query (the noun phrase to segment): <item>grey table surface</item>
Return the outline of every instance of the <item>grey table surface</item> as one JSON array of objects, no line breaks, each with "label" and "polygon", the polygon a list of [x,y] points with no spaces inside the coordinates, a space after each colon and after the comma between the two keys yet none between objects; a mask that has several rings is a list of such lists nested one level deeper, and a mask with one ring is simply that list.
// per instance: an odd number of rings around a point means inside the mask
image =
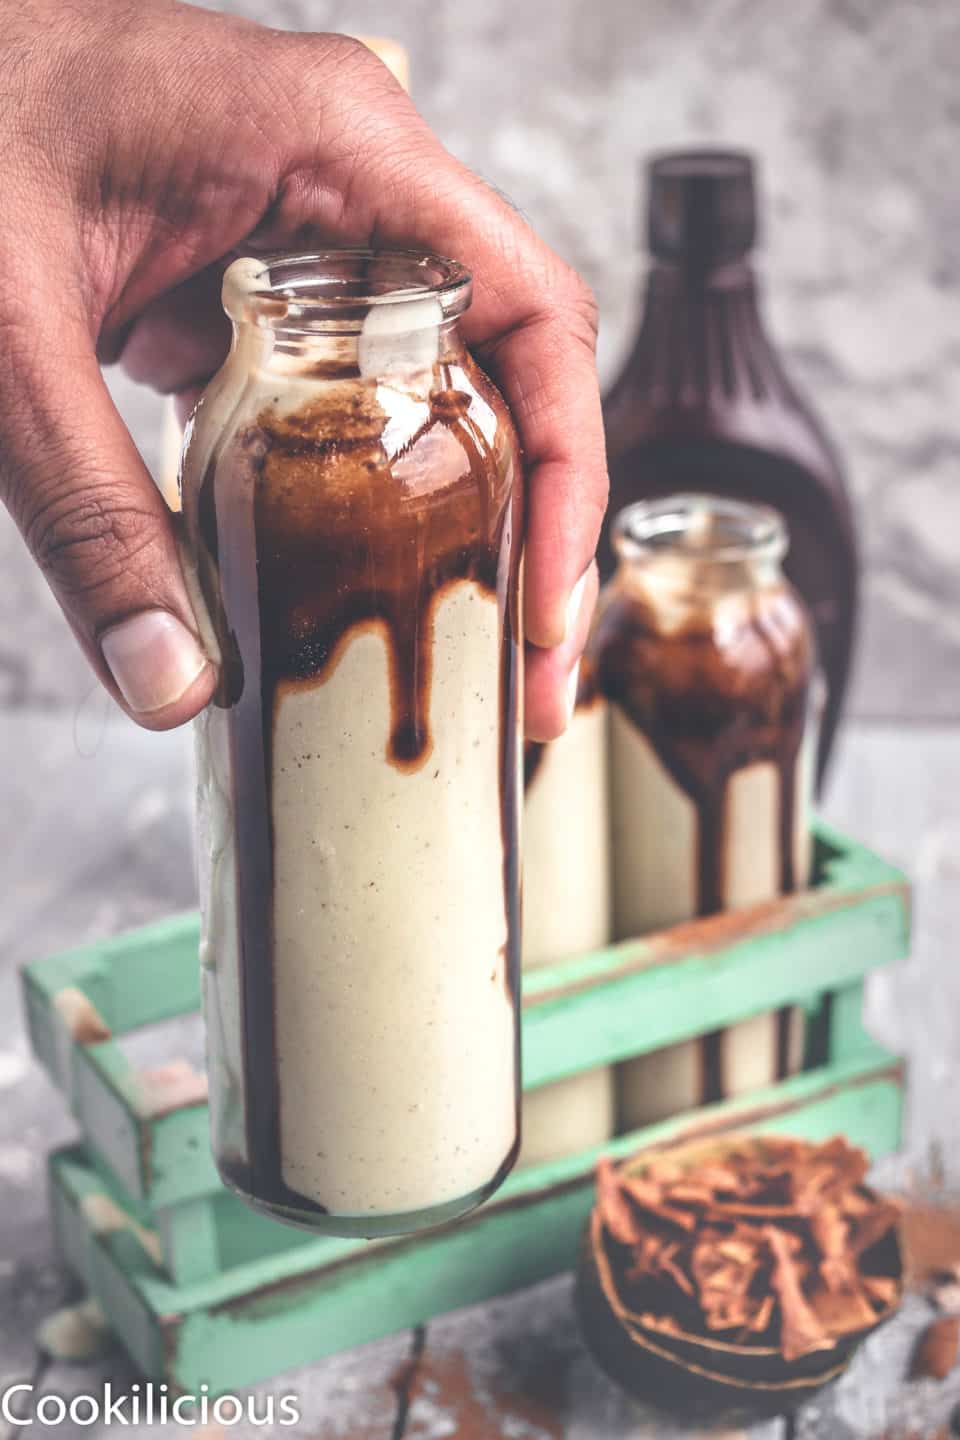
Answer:
[{"label": "grey table surface", "polygon": [[[44,1152],[73,1133],[62,1104],[29,1055],[17,991],[17,968],[28,959],[191,905],[194,896],[189,735],[140,733],[93,690],[77,712],[39,707],[0,711],[0,741],[5,759],[0,784],[8,840],[0,931],[0,1000],[9,1019],[0,1042],[0,1387],[19,1379],[56,1394],[96,1393],[109,1377],[118,1390],[135,1380],[118,1349],[93,1365],[69,1366],[40,1356],[34,1338],[37,1325],[69,1296],[69,1283],[55,1258],[44,1189]],[[424,1334],[404,1334],[279,1378],[267,1389],[298,1394],[303,1420],[285,1433],[343,1440],[439,1440],[445,1436],[507,1436],[522,1440],[613,1440],[678,1434],[628,1403],[597,1369],[578,1339],[567,1276],[520,1295],[435,1321]],[[954,1099],[960,1079],[960,968],[953,963],[960,914],[960,727],[856,723],[846,730],[824,803],[825,814],[906,868],[916,884],[916,925],[912,960],[873,979],[868,1000],[869,1023],[879,1039],[911,1061],[907,1146],[899,1161],[885,1166],[880,1179],[899,1182],[906,1171],[942,1166],[950,1183],[960,1182],[960,1124]],[[796,1436],[932,1438],[960,1401],[960,1373],[943,1384],[905,1382],[910,1350],[931,1313],[923,1300],[911,1299],[901,1317],[866,1348],[838,1388],[798,1419]],[[777,1440],[786,1433],[780,1420],[753,1431],[756,1440]],[[167,1436],[178,1426],[140,1427]]]}]

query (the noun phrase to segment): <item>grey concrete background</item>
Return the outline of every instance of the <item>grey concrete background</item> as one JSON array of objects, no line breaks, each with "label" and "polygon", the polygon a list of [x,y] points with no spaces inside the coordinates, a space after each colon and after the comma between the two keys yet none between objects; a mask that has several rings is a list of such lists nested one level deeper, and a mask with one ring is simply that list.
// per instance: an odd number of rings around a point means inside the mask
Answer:
[{"label": "grey concrete background", "polygon": [[[372,0],[248,0],[230,7],[275,24],[392,34],[411,50],[415,99],[449,147],[509,194],[547,238],[582,269],[601,300],[601,377],[610,380],[630,339],[642,264],[637,252],[638,157],[659,146],[710,141],[752,146],[762,158],[767,222],[763,257],[772,327],[847,458],[859,510],[866,564],[865,618],[851,714],[826,797],[826,815],[907,868],[918,887],[914,960],[872,985],[869,1021],[880,1039],[912,1060],[908,1163],[923,1172],[938,1149],[954,1186],[960,1186],[960,1116],[949,1100],[960,1082],[959,979],[951,958],[960,910],[960,488],[960,218],[954,157],[960,132],[960,9],[955,0],[790,0],[592,0],[492,0],[476,5]],[[124,1372],[118,1355],[78,1377],[37,1361],[34,1324],[63,1300],[65,1281],[53,1258],[44,1194],[43,1152],[72,1133],[64,1108],[31,1061],[19,1019],[16,972],[22,962],[193,904],[188,736],[138,732],[98,690],[11,524],[0,517],[0,804],[7,840],[0,865],[0,1008],[17,1019],[0,1036],[0,1379],[36,1374],[45,1386],[64,1391]],[[570,1361],[570,1396],[562,1433],[585,1440],[651,1434],[594,1369],[577,1341],[566,1283],[430,1327],[431,1349],[448,1345],[505,1374],[539,1325]],[[960,1388],[902,1386],[905,1353],[925,1315],[911,1311],[839,1391],[828,1423],[806,1416],[803,1436],[930,1434],[960,1396]],[[295,1377],[311,1401],[305,1435],[396,1436],[390,1379],[409,1342],[403,1337]],[[160,403],[111,373],[110,384],[148,462],[156,471],[160,452]],[[425,1440],[455,1431],[427,1395],[411,1415],[407,1434]]]},{"label": "grey concrete background", "polygon": [[[551,243],[578,266],[598,294],[601,312],[600,372],[605,382],[615,373],[634,326],[642,261],[636,246],[639,206],[638,160],[655,147],[705,142],[750,146],[761,158],[766,220],[761,264],[767,280],[769,320],[794,370],[824,415],[846,459],[859,510],[866,567],[864,621],[852,712],[872,718],[946,719],[960,714],[960,234],[956,153],[960,122],[960,8],[951,0],[792,0],[789,5],[760,0],[489,0],[472,6],[436,0],[221,0],[220,6],[276,25],[394,35],[410,48],[414,99],[450,149],[509,194]],[[0,639],[0,694],[8,703],[73,704],[86,693],[87,672],[5,518],[0,531],[0,616],[14,621],[16,644]],[[158,463],[158,403],[115,376],[115,394],[149,463]]]}]

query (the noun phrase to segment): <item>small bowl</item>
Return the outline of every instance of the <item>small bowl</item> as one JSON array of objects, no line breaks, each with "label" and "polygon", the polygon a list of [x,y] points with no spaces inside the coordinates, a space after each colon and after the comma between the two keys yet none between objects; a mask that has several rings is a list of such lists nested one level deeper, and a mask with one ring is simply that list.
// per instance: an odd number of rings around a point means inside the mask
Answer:
[{"label": "small bowl", "polygon": [[[897,1311],[900,1294],[870,1325],[837,1338],[831,1346],[787,1362],[780,1349],[766,1345],[733,1344],[696,1333],[666,1331],[631,1311],[618,1292],[599,1210],[594,1207],[584,1234],[578,1270],[576,1296],[582,1332],[597,1361],[631,1396],[671,1414],[727,1426],[743,1425],[759,1419],[792,1412],[843,1373],[861,1343]],[[714,1141],[669,1151],[670,1159],[687,1168],[722,1157],[731,1147],[762,1147],[762,1138],[730,1136],[721,1142]],[[903,1263],[899,1236],[895,1227],[871,1251],[876,1271],[896,1279],[902,1292]],[[642,1174],[651,1157],[642,1154],[626,1164],[627,1172]]]}]

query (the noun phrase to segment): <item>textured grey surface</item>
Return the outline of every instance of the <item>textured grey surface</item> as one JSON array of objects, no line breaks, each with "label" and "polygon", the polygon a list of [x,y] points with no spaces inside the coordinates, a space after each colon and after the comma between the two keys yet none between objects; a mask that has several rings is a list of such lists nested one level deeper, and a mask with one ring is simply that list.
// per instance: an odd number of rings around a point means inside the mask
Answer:
[{"label": "textured grey surface", "polygon": [[[960,715],[960,207],[954,179],[959,121],[960,9],[953,0],[894,5],[865,0],[798,0],[786,6],[755,0],[616,0],[458,5],[412,0],[236,0],[218,5],[281,26],[394,35],[411,50],[413,96],[448,147],[511,196],[549,241],[580,268],[598,295],[601,312],[600,369],[610,379],[631,337],[641,267],[637,251],[638,157],[662,146],[707,142],[752,146],[761,157],[767,217],[764,257],[771,325],[846,457],[859,510],[866,568],[863,640],[852,707],[862,716],[947,718]],[[0,615],[16,624],[0,641],[0,697],[33,703],[74,702],[84,693],[87,671],[5,518],[0,525]],[[157,465],[159,403],[112,376],[119,402],[149,463]]]},{"label": "textured grey surface", "polygon": [[[187,736],[141,733],[114,710],[92,705],[77,722],[69,710],[0,712],[0,808],[18,842],[7,858],[9,883],[0,936],[0,1005],[17,1019],[0,1040],[0,1381],[32,1375],[37,1359],[32,1335],[38,1322],[62,1302],[69,1289],[53,1258],[43,1179],[43,1153],[72,1133],[61,1102],[30,1058],[20,1022],[15,969],[23,960],[184,907],[193,897]],[[884,1184],[942,1163],[950,1184],[960,1189],[960,1116],[951,1100],[960,1081],[960,1044],[956,1032],[960,982],[952,958],[960,915],[960,727],[858,724],[847,729],[824,806],[829,819],[862,836],[907,869],[916,884],[916,927],[913,960],[872,979],[868,1019],[877,1036],[908,1059],[912,1073],[906,1163],[883,1168]],[[410,1389],[407,1440],[500,1435],[521,1440],[650,1440],[678,1435],[628,1403],[595,1367],[577,1336],[568,1279],[559,1279],[522,1295],[431,1323],[420,1373]],[[905,1383],[906,1358],[930,1311],[917,1299],[898,1322],[873,1341],[839,1388],[804,1414],[798,1433],[802,1440],[875,1440],[882,1434],[928,1440],[960,1399],[960,1371],[944,1386]],[[289,1432],[294,1439],[395,1440],[396,1388],[411,1339],[399,1337],[277,1379],[264,1393],[297,1392],[303,1401],[303,1424]],[[102,1364],[77,1368],[46,1366],[39,1372],[44,1389],[67,1395],[94,1391],[109,1377],[119,1393],[134,1382],[127,1365],[115,1350]],[[776,1423],[754,1433],[750,1440],[786,1440]],[[156,1431],[173,1440],[173,1426]]]},{"label": "textured grey surface", "polygon": [[[827,807],[832,817],[907,866],[918,884],[915,959],[872,984],[869,1015],[879,1037],[913,1059],[909,1156],[921,1169],[939,1145],[954,1183],[960,1184],[957,1105],[960,1049],[954,1032],[960,989],[952,959],[960,913],[960,717],[960,216],[952,177],[960,114],[955,78],[960,62],[960,8],[950,0],[895,6],[864,0],[800,0],[788,5],[680,0],[555,0],[523,6],[492,0],[483,6],[254,0],[231,7],[273,23],[396,35],[412,51],[414,96],[447,145],[509,194],[550,241],[582,269],[601,300],[601,375],[610,379],[630,338],[638,282],[636,157],[658,146],[706,141],[752,145],[763,159],[768,218],[764,259],[772,326],[847,457],[861,518],[866,567],[866,606],[854,710],[890,723],[854,726],[837,756]],[[192,903],[188,739],[139,733],[98,692],[21,540],[0,518],[0,807],[8,840],[2,866],[4,906],[0,927],[0,1005],[19,1017],[14,970],[24,960]],[[43,1151],[71,1133],[60,1104],[30,1060],[18,1018],[0,1041],[0,1378],[31,1373],[34,1324],[61,1300],[65,1281],[52,1260],[43,1188]],[[594,1369],[576,1339],[563,1280],[520,1298],[430,1327],[438,1354],[465,1352],[482,1384],[513,1384],[542,1341],[568,1377],[566,1434],[584,1440],[654,1434]],[[802,1437],[898,1435],[945,1418],[955,1392],[900,1384],[909,1339],[923,1317],[914,1312],[867,1352],[833,1404],[803,1419]],[[308,1400],[306,1434],[389,1440],[394,1414],[392,1379],[407,1343],[391,1342],[292,1377]],[[159,466],[160,403],[112,373],[109,380],[150,468]],[[407,1434],[422,1438],[458,1433],[429,1384],[412,1402]],[[107,1371],[47,1372],[45,1384],[73,1392]],[[504,1434],[537,1435],[522,1414]]]}]

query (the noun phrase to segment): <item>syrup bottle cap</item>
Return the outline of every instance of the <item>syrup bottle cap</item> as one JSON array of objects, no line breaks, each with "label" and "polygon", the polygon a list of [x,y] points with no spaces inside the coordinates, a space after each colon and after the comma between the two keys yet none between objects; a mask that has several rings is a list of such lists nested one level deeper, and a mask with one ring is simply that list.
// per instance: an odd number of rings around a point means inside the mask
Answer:
[{"label": "syrup bottle cap", "polygon": [[756,238],[756,207],[754,162],[747,152],[716,150],[666,152],[652,158],[648,165],[648,195],[647,232],[649,248],[656,258],[703,269],[741,258],[751,250]]}]

